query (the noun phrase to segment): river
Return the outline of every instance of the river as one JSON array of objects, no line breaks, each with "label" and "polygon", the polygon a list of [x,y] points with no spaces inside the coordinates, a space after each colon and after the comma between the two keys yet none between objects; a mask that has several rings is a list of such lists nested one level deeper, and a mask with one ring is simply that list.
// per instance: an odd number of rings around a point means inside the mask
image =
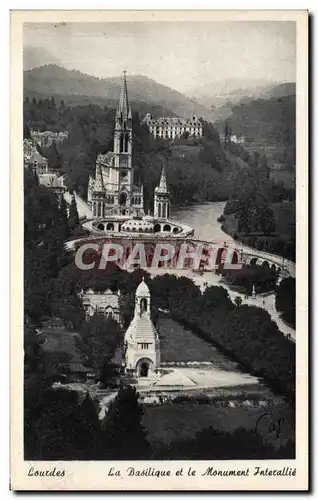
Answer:
[{"label": "river", "polygon": [[216,220],[223,212],[226,202],[207,202],[205,203],[196,204],[185,207],[171,208],[171,218],[189,225],[194,228],[195,236],[199,239],[210,241],[223,243],[224,242],[234,242],[233,238],[221,230],[221,224]]}]

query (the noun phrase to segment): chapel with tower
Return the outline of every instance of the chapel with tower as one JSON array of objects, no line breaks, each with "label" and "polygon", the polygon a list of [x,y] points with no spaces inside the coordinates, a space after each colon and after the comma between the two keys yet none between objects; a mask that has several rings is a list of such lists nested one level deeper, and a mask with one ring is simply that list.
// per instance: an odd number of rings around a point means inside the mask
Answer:
[{"label": "chapel with tower", "polygon": [[160,362],[160,343],[158,333],[151,319],[151,298],[149,289],[143,278],[136,290],[135,297],[135,305],[134,316],[125,334],[125,359],[124,361],[126,374],[136,377],[155,378],[159,376]]},{"label": "chapel with tower", "polygon": [[[119,101],[115,119],[113,151],[98,155],[96,160],[95,171],[89,178],[87,200],[92,212],[93,218],[101,218],[109,216],[141,217],[145,216],[144,207],[144,194],[143,185],[135,183],[134,176],[134,167],[132,163],[132,149],[133,145],[132,128],[132,114],[128,99],[126,74],[124,70]],[[169,217],[169,192],[167,188],[166,174],[163,167],[159,186],[155,189],[154,202],[154,215],[163,219]]]}]

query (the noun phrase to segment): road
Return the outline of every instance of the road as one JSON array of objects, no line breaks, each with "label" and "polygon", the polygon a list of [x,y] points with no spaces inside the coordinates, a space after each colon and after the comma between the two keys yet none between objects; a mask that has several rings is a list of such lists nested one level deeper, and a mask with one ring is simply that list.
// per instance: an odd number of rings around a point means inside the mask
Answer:
[{"label": "road", "polygon": [[242,300],[242,304],[260,307],[266,310],[270,315],[272,319],[277,325],[280,331],[286,336],[290,336],[291,340],[295,342],[296,340],[296,331],[284,323],[281,318],[275,307],[275,294],[268,295],[265,297],[260,295],[255,297],[256,298],[249,297],[245,299],[243,294],[232,290],[227,284],[222,281],[222,277],[212,272],[206,272],[201,275],[193,273],[190,269],[188,272],[181,270],[161,268],[148,268],[147,271],[151,273],[152,276],[162,275],[166,273],[169,273],[181,276],[185,276],[193,280],[197,286],[199,286],[202,291],[208,286],[222,286],[227,289],[230,296],[233,302],[238,295]]}]

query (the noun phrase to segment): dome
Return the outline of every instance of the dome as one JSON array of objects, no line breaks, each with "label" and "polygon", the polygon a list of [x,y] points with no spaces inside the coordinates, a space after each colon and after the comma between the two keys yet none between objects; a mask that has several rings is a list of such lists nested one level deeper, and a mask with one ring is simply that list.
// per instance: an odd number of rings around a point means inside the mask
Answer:
[{"label": "dome", "polygon": [[153,232],[154,226],[153,222],[149,220],[143,218],[141,219],[131,219],[123,223],[121,227],[122,231],[133,232]]},{"label": "dome", "polygon": [[140,297],[143,296],[149,296],[150,294],[150,293],[149,289],[144,280],[144,277],[141,282],[137,288],[136,291],[136,296]]}]

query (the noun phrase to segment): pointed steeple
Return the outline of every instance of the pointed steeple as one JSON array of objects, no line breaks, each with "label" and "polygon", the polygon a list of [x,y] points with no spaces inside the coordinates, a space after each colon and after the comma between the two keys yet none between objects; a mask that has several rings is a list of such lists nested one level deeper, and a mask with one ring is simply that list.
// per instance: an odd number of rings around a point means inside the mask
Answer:
[{"label": "pointed steeple", "polygon": [[95,182],[95,186],[94,190],[97,192],[104,192],[104,185],[102,171],[101,165],[98,161],[96,164]]},{"label": "pointed steeple", "polygon": [[163,165],[161,176],[159,185],[158,192],[165,193],[169,192],[168,191],[167,186],[166,174],[165,171],[165,167]]},{"label": "pointed steeple", "polygon": [[170,213],[170,209],[169,192],[167,186],[167,182],[166,177],[165,168],[163,165],[159,186],[155,187],[154,196],[154,217],[161,219],[165,219],[169,218]]},{"label": "pointed steeple", "polygon": [[116,115],[116,119],[120,121],[121,124],[124,124],[126,121],[131,119],[131,109],[129,108],[128,95],[127,88],[126,75],[126,71],[123,71],[123,76],[120,97]]}]

